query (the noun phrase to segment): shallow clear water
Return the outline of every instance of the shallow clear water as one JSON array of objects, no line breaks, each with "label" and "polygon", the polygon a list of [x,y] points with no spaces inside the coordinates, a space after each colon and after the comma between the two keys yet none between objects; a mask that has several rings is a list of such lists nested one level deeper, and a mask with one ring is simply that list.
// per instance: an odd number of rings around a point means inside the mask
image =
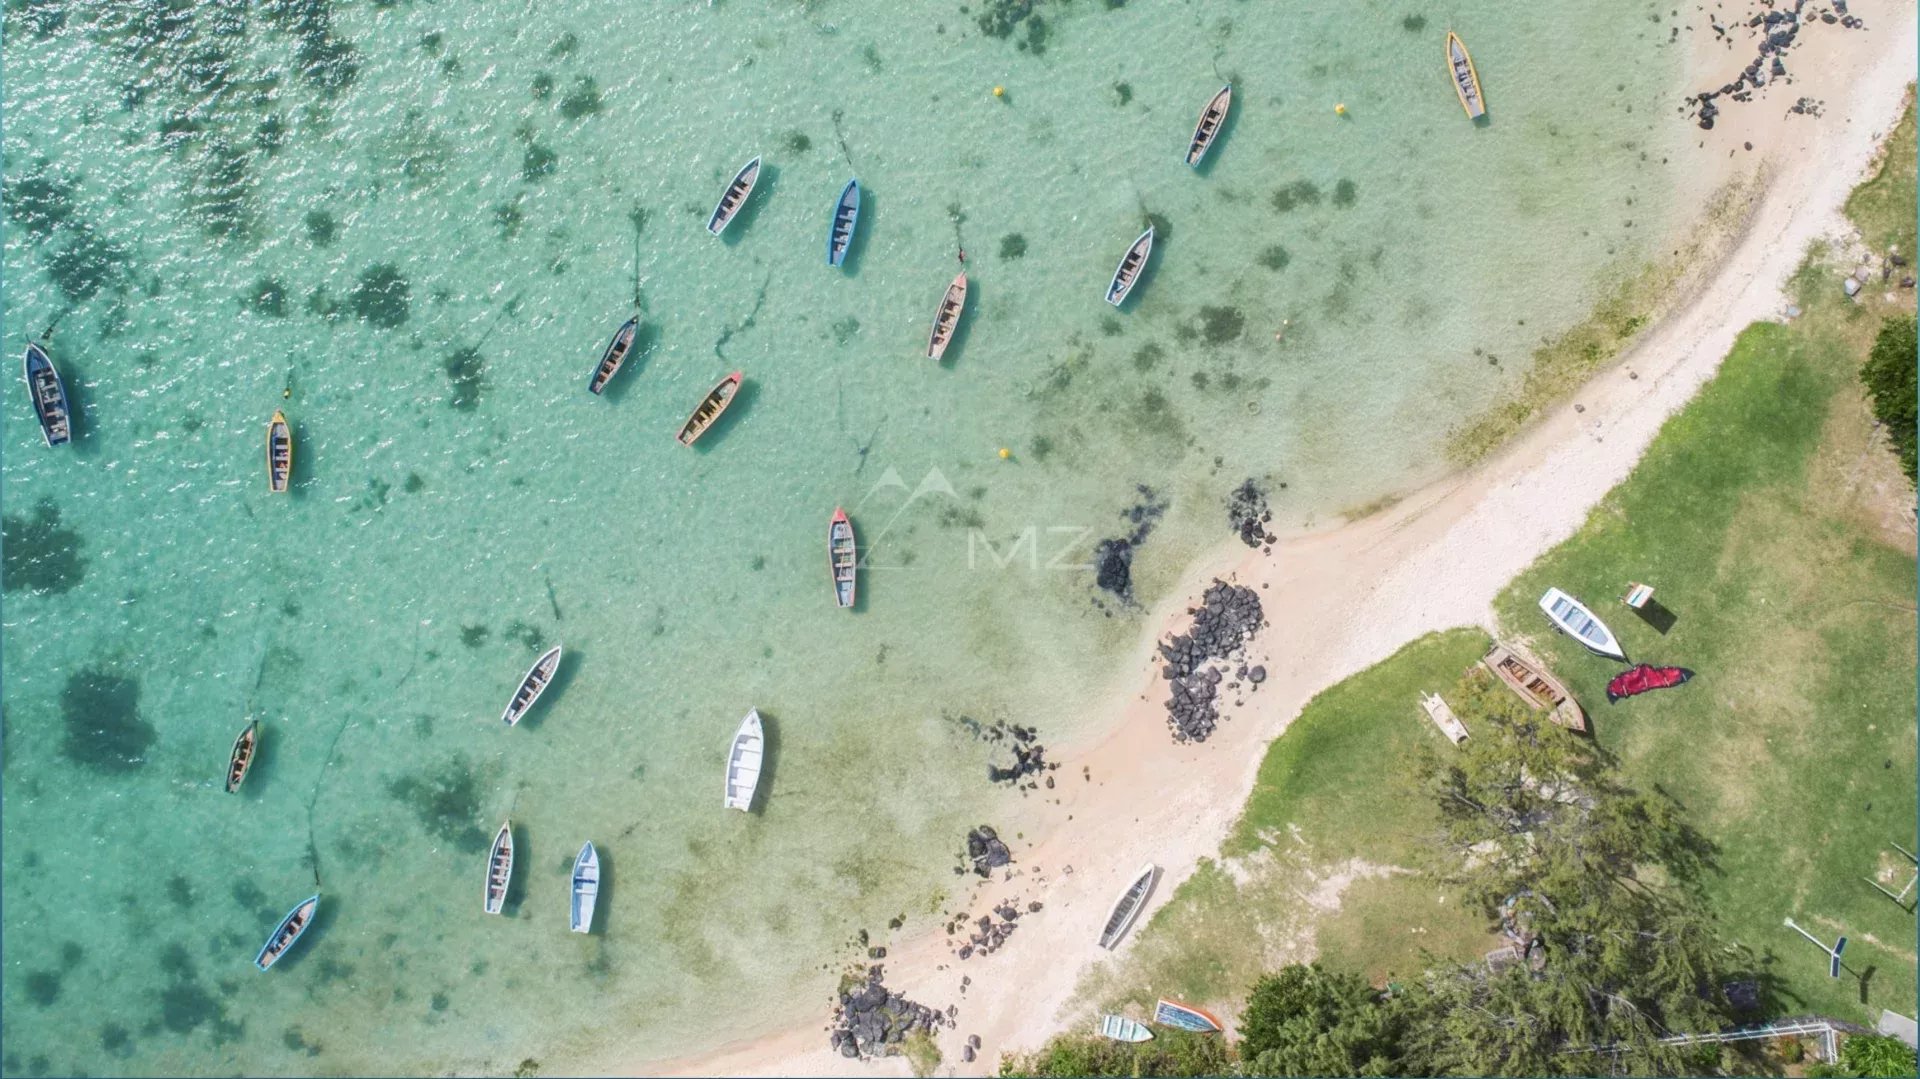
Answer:
[{"label": "shallow clear water", "polygon": [[[532,1056],[551,1070],[617,1041],[638,1056],[683,1052],[816,1014],[855,929],[932,925],[966,826],[1036,820],[1043,802],[988,785],[978,723],[1034,723],[1053,744],[1090,729],[1149,608],[1226,529],[1224,494],[1251,475],[1269,484],[1283,523],[1323,517],[1434,473],[1446,427],[1520,375],[1530,346],[1583,314],[1600,283],[1677,226],[1678,62],[1656,6],[1455,3],[1408,30],[1412,6],[1044,3],[1044,51],[985,36],[956,5],[673,3],[46,3],[7,9],[5,348],[44,336],[81,411],[74,445],[46,451],[17,385],[5,403],[4,1073],[503,1071]],[[733,726],[757,704],[775,745],[757,813],[720,810],[721,765]],[[823,533],[835,504],[853,513],[866,557],[857,612],[831,607]],[[1143,505],[1156,526],[1135,553],[1133,604],[1100,593],[1085,563]],[[566,867],[584,839],[598,843],[607,879],[595,935],[565,933]],[[1475,52],[1494,117],[1482,128],[1463,119],[1440,59],[1449,18]],[[484,843],[510,814],[522,849],[507,918],[479,912]],[[552,640],[569,650],[555,689],[518,730],[495,719],[522,670]],[[923,359],[926,328],[964,244],[971,310],[943,366]],[[268,929],[320,882],[318,925],[270,975],[249,965]],[[1107,277],[1149,213],[1161,228],[1152,264],[1124,311],[1101,302]],[[269,498],[261,478],[263,423],[279,407],[297,427],[295,491]],[[583,391],[598,350],[636,302],[644,341],[604,400]],[[703,391],[736,368],[748,390],[696,450],[671,437]],[[1180,162],[1198,108],[1230,78],[1236,109],[1205,170]],[[867,193],[848,268],[823,265],[830,206],[849,174]],[[769,167],[724,241],[701,228],[728,177],[754,153]],[[264,724],[262,757],[238,798],[218,788],[229,741],[249,716]]]}]

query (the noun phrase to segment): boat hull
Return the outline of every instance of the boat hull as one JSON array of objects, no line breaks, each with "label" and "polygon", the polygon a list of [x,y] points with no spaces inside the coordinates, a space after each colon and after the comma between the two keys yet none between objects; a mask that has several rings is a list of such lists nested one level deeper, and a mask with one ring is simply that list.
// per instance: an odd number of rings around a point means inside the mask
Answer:
[{"label": "boat hull", "polygon": [[1583,604],[1558,588],[1549,588],[1539,601],[1539,606],[1553,624],[1596,654],[1623,661],[1627,658],[1616,637],[1610,629]]},{"label": "boat hull", "polygon": [[1461,106],[1470,120],[1478,120],[1486,115],[1485,101],[1474,64],[1462,41],[1456,34],[1449,32],[1446,43],[1446,53],[1447,63]]},{"label": "boat hull", "polygon": [[1535,710],[1550,710],[1550,717],[1555,723],[1580,733],[1586,733],[1588,728],[1585,715],[1570,691],[1541,664],[1521,655],[1515,649],[1496,641],[1480,662],[1514,693]]},{"label": "boat hull", "polygon": [[283,957],[304,934],[311,925],[320,896],[316,894],[296,905],[278,924],[256,956],[255,966],[263,972],[269,969]]},{"label": "boat hull", "polygon": [[636,315],[621,326],[608,345],[590,377],[588,389],[590,393],[600,396],[608,383],[621,368],[630,351],[637,332],[639,320]]},{"label": "boat hull", "polygon": [[38,344],[28,343],[23,361],[23,374],[45,444],[50,448],[66,444],[71,440],[71,412],[64,382],[49,355]]},{"label": "boat hull", "polygon": [[750,812],[759,785],[765,750],[764,727],[755,708],[744,718],[730,746],[723,795],[724,808]]},{"label": "boat hull", "polygon": [[510,820],[503,824],[489,850],[486,878],[483,891],[483,912],[491,914],[500,914],[510,885],[514,863],[514,847]]},{"label": "boat hull", "polygon": [[677,440],[683,445],[691,447],[713,426],[734,400],[742,383],[742,372],[736,371],[724,378],[712,388],[681,428]]},{"label": "boat hull", "polygon": [[590,933],[596,908],[600,878],[598,854],[590,840],[583,847],[575,862],[572,878],[569,926],[573,933]]},{"label": "boat hull", "polygon": [[266,445],[266,460],[270,493],[288,493],[294,452],[290,426],[283,412],[275,411],[267,428]]},{"label": "boat hull", "polygon": [[1197,168],[1203,161],[1209,152],[1231,107],[1232,89],[1230,84],[1219,90],[1203,109],[1191,139],[1185,160],[1188,165]]},{"label": "boat hull", "polygon": [[842,508],[838,508],[830,521],[828,539],[830,579],[834,587],[836,605],[843,609],[853,608],[856,598],[857,576],[857,539],[850,521]]},{"label": "boat hull", "polygon": [[1107,303],[1119,308],[1131,293],[1150,257],[1154,241],[1154,229],[1150,227],[1131,245],[1117,267],[1106,294]]},{"label": "boat hull", "polygon": [[710,216],[707,226],[708,231],[715,236],[721,235],[731,223],[750,197],[761,168],[761,158],[756,156],[742,167],[730,182]]},{"label": "boat hull", "polygon": [[1146,905],[1159,871],[1155,864],[1149,863],[1132,875],[1110,910],[1109,916],[1098,939],[1100,947],[1110,950],[1115,948]]},{"label": "boat hull", "polygon": [[530,711],[547,689],[562,657],[562,646],[556,645],[538,658],[519,684],[502,716],[503,723],[509,727],[514,726]]},{"label": "boat hull", "polygon": [[1162,997],[1156,1004],[1154,1022],[1164,1026],[1201,1033],[1221,1032],[1223,1026],[1217,1018],[1200,1008]]},{"label": "boat hull", "polygon": [[937,362],[941,360],[951,341],[965,307],[969,286],[967,276],[963,271],[949,285],[936,312],[930,333],[926,357]]},{"label": "boat hull", "polygon": [[834,206],[827,241],[826,254],[828,266],[839,267],[843,265],[856,228],[860,210],[861,192],[857,179],[850,179]]},{"label": "boat hull", "polygon": [[225,788],[228,793],[236,793],[249,772],[257,752],[258,720],[251,722],[236,736],[231,749]]}]

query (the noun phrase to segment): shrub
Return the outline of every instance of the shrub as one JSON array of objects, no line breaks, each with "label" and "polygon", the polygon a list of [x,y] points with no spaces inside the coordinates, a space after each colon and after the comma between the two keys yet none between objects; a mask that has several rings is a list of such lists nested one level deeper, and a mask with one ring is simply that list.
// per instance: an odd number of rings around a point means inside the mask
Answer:
[{"label": "shrub", "polygon": [[1876,415],[1885,426],[1903,469],[1911,481],[1916,478],[1916,393],[1916,358],[1920,351],[1916,338],[1916,319],[1912,316],[1889,318],[1883,323],[1860,377],[1873,401]]}]

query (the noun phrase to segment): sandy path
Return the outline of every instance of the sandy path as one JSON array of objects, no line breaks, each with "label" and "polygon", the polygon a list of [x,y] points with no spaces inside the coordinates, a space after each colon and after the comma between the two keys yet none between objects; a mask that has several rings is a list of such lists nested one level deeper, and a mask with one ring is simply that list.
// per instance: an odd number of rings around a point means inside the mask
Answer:
[{"label": "sandy path", "polygon": [[[1501,588],[1541,554],[1573,533],[1602,496],[1626,477],[1665,420],[1695,395],[1749,322],[1779,317],[1786,303],[1781,289],[1814,239],[1848,231],[1839,209],[1898,116],[1903,86],[1914,78],[1915,26],[1911,5],[1853,4],[1873,29],[1860,34],[1826,34],[1795,53],[1796,85],[1726,111],[1700,162],[1753,140],[1725,169],[1767,168],[1766,190],[1745,235],[1698,293],[1612,368],[1560,409],[1482,467],[1424,489],[1380,514],[1333,530],[1287,538],[1266,557],[1232,543],[1198,568],[1187,592],[1148,620],[1170,631],[1184,627],[1184,610],[1217,574],[1259,590],[1270,625],[1251,646],[1270,678],[1202,747],[1171,746],[1152,638],[1139,644],[1137,690],[1115,705],[1123,716],[1102,739],[1062,754],[1055,824],[1034,848],[1019,851],[1020,878],[986,884],[954,908],[978,913],[1002,899],[1043,900],[999,953],[958,963],[939,929],[896,946],[887,962],[889,986],[930,1005],[960,1004],[958,1028],[942,1033],[943,1073],[992,1075],[1001,1052],[1034,1047],[1059,1028],[1078,982],[1105,955],[1093,944],[1114,895],[1139,865],[1154,860],[1166,871],[1150,902],[1157,907],[1205,856],[1213,856],[1252,787],[1265,743],[1283,731],[1313,694],[1383,659],[1420,634],[1459,625],[1493,625],[1491,602]],[[823,1016],[801,1028],[669,1062],[620,1061],[613,1070],[631,1074],[742,1075],[910,1074],[903,1058],[858,1064],[828,1050]],[[1822,119],[1781,116],[1801,94],[1825,99]],[[984,1042],[976,1064],[960,1064],[963,1039],[977,1033]]]}]

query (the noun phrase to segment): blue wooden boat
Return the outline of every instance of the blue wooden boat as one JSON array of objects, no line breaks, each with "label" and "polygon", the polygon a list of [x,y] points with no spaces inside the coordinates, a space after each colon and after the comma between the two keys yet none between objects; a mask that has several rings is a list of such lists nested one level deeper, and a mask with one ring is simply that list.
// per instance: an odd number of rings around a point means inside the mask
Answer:
[{"label": "blue wooden boat", "polygon": [[709,232],[717,236],[721,235],[748,199],[757,180],[761,167],[761,158],[756,156],[742,167],[729,184],[711,215],[707,227]]},{"label": "blue wooden boat", "polygon": [[830,266],[838,267],[843,264],[856,226],[860,207],[861,192],[856,178],[848,181],[835,205],[827,241],[827,261]]},{"label": "blue wooden boat", "polygon": [[63,381],[47,353],[39,345],[30,342],[26,347],[24,362],[24,376],[44,439],[49,448],[70,442],[71,428],[69,404]]},{"label": "blue wooden boat", "polygon": [[597,395],[601,394],[609,381],[620,368],[633,345],[639,323],[637,314],[621,326],[605,350],[589,382],[589,392]]},{"label": "blue wooden boat", "polygon": [[262,971],[266,971],[285,954],[310,926],[320,897],[318,893],[296,905],[280,922],[261,949],[255,960],[256,967]]},{"label": "blue wooden boat", "polygon": [[1223,1028],[1219,1020],[1203,1010],[1177,1001],[1161,998],[1157,1003],[1153,1022],[1165,1026],[1202,1033],[1220,1032]]},{"label": "blue wooden boat", "polygon": [[1154,230],[1151,226],[1131,245],[1116,269],[1106,295],[1107,301],[1115,307],[1121,306],[1137,281],[1150,255],[1154,239]]}]

